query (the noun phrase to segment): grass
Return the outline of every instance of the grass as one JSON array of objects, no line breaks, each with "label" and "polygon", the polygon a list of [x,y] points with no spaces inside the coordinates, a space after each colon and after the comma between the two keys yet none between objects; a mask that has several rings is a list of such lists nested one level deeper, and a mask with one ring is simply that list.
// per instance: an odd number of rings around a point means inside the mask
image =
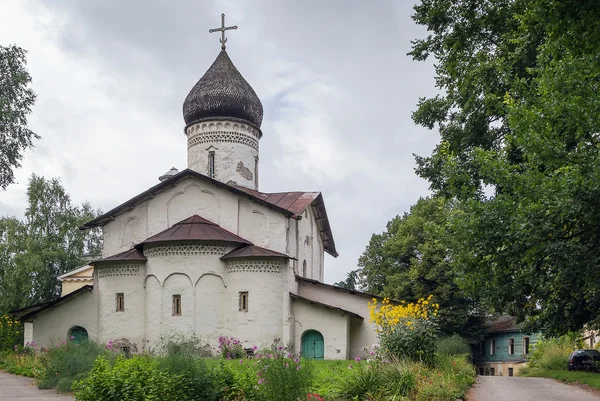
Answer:
[{"label": "grass", "polygon": [[[303,361],[302,365],[311,371],[310,393],[317,394],[329,401],[361,400],[380,401],[398,400],[411,401],[452,401],[462,397],[475,381],[475,371],[465,355],[437,355],[435,367],[404,361],[385,363],[374,360]],[[12,373],[36,378],[41,387],[53,387],[61,391],[70,391],[73,380],[87,377],[93,361],[99,354],[114,360],[116,354],[105,350],[93,343],[82,346],[62,346],[51,349],[47,352],[23,354],[9,353],[0,354],[0,368]],[[192,360],[201,365],[193,382],[207,388],[207,384],[197,380],[209,379],[216,390],[228,395],[222,399],[241,401],[252,401],[260,399],[256,391],[261,365],[252,359],[228,360],[209,358],[199,358],[195,355]],[[157,364],[159,370],[170,376],[187,366],[187,358],[175,358],[166,356],[150,356]],[[569,375],[574,380],[600,389],[600,375],[586,374]]]},{"label": "grass", "polygon": [[558,370],[552,370],[540,368],[528,368],[530,369],[525,369],[520,372],[520,376],[525,377],[539,377],[550,378],[569,383],[585,384],[592,388],[600,390],[600,374],[598,373],[578,371]]}]

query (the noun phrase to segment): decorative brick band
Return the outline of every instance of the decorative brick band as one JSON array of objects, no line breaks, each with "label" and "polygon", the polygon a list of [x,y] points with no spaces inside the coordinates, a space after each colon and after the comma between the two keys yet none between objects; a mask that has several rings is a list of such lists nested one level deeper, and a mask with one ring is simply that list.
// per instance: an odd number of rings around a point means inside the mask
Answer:
[{"label": "decorative brick band", "polygon": [[249,134],[227,131],[216,131],[212,132],[200,132],[199,134],[189,137],[188,142],[188,148],[199,144],[212,143],[236,143],[245,145],[257,150],[259,149],[258,139],[248,135]]},{"label": "decorative brick band", "polygon": [[175,245],[163,245],[150,248],[144,250],[144,255],[148,258],[163,256],[182,255],[213,255],[224,256],[226,247],[224,246],[192,244],[181,244]]},{"label": "decorative brick band", "polygon": [[125,265],[116,265],[102,266],[98,268],[98,274],[99,278],[108,277],[134,276],[138,276],[140,273],[140,265],[123,264]]},{"label": "decorative brick band", "polygon": [[273,273],[278,274],[282,273],[283,267],[280,263],[268,261],[234,261],[227,264],[227,269],[228,273],[248,272],[257,273]]},{"label": "decorative brick band", "polygon": [[249,134],[257,139],[260,139],[260,134],[259,130],[247,124],[242,123],[238,122],[220,121],[214,120],[216,121],[205,121],[197,123],[192,125],[187,128],[186,133],[189,136],[193,134],[197,134],[218,131],[233,131],[241,133],[245,133]]}]

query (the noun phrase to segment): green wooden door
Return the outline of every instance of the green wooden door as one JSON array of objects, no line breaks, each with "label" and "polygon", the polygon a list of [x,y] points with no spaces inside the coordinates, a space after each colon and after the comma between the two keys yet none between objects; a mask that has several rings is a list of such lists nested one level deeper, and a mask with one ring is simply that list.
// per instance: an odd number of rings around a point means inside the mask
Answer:
[{"label": "green wooden door", "polygon": [[74,343],[78,344],[83,341],[88,339],[88,334],[86,329],[82,327],[78,326],[74,327],[70,330],[70,332],[69,339]]},{"label": "green wooden door", "polygon": [[324,341],[323,337],[319,331],[311,330],[304,333],[302,337],[302,356],[308,359],[313,359],[324,360]]}]

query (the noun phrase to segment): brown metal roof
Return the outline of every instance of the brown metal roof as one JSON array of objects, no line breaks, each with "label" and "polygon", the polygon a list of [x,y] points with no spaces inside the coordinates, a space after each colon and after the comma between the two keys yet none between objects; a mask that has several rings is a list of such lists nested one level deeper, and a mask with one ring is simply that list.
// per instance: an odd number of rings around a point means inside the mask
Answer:
[{"label": "brown metal roof", "polygon": [[153,236],[150,237],[135,247],[139,249],[145,244],[161,242],[180,241],[212,241],[227,242],[252,245],[251,242],[234,234],[214,223],[197,215],[194,215]]},{"label": "brown metal roof", "polygon": [[119,215],[152,198],[159,193],[190,177],[201,179],[233,193],[257,202],[282,213],[288,217],[299,219],[308,206],[312,206],[315,213],[320,235],[325,251],[334,257],[338,256],[321,192],[297,192],[265,193],[238,186],[229,185],[189,169],[187,169],[165,180],[87,223],[80,227],[81,230],[102,226],[113,220]]},{"label": "brown metal roof", "polygon": [[290,292],[290,296],[292,299],[301,301],[316,305],[332,310],[344,313],[356,318],[363,320],[363,317],[353,312],[337,307],[307,298],[291,293]]},{"label": "brown metal roof", "polygon": [[126,261],[146,261],[147,259],[140,250],[134,248],[99,260],[93,262],[90,264],[95,264],[101,262]]},{"label": "brown metal roof", "polygon": [[272,193],[265,193],[242,187],[236,185],[236,188],[273,205],[287,210],[297,216],[301,216],[310,205],[314,212],[320,236],[323,243],[325,251],[334,257],[338,256],[331,228],[326,211],[322,194],[319,192],[294,192]]},{"label": "brown metal roof", "polygon": [[235,249],[227,254],[221,257],[222,260],[230,259],[245,258],[282,258],[293,259],[288,255],[264,248],[254,245],[246,245]]}]

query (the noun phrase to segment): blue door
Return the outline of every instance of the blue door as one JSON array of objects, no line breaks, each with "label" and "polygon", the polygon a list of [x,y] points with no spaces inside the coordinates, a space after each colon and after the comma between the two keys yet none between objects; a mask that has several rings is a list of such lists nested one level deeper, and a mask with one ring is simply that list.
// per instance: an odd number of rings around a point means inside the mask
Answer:
[{"label": "blue door", "polygon": [[308,359],[324,360],[324,340],[322,334],[315,330],[309,330],[303,334],[301,343],[302,351],[301,349],[302,356]]}]

